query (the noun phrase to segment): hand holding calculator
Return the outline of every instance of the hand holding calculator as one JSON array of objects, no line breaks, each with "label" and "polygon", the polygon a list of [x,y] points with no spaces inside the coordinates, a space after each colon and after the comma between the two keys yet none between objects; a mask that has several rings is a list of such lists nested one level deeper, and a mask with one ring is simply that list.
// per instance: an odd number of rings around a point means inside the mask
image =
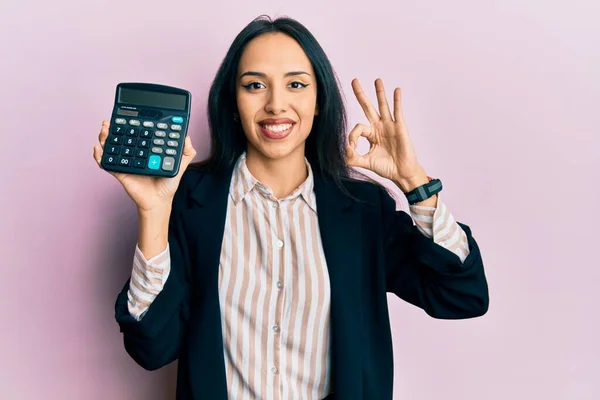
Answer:
[{"label": "hand holding calculator", "polygon": [[177,175],[181,160],[184,140],[186,136],[190,117],[191,95],[189,91],[168,86],[144,83],[120,83],[117,87],[111,121],[109,135],[102,159],[102,167],[108,171],[163,177],[173,177]]},{"label": "hand holding calculator", "polygon": [[113,175],[121,182],[132,199],[142,208],[150,208],[163,200],[170,201],[178,186],[181,176],[196,154],[187,133],[190,113],[191,94],[185,90],[162,85],[139,83],[122,83],[117,86],[115,102],[110,122],[104,120],[99,137],[100,145],[94,147],[94,157],[99,166]]}]

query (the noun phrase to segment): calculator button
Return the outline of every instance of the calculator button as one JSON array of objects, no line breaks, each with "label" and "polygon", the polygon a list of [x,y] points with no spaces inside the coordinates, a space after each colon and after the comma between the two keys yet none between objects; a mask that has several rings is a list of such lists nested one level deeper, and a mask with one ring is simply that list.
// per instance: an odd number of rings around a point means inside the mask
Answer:
[{"label": "calculator button", "polygon": [[151,121],[144,121],[143,124],[144,128],[145,127],[151,128],[154,127],[154,123]]},{"label": "calculator button", "polygon": [[115,121],[116,124],[126,124],[126,119],[122,118],[116,118]]},{"label": "calculator button", "polygon": [[150,140],[146,139],[139,139],[138,141],[138,145],[139,147],[148,148],[150,144]]},{"label": "calculator button", "polygon": [[148,161],[148,168],[155,170],[158,170],[160,166],[161,161],[161,157],[157,155],[151,155]]},{"label": "calculator button", "polygon": [[151,151],[153,152],[151,153],[156,153],[160,154],[163,153],[163,149],[159,147],[153,147]]},{"label": "calculator button", "polygon": [[127,136],[137,136],[138,134],[138,129],[136,128],[128,128],[126,134],[127,132]]},{"label": "calculator button", "polygon": [[171,130],[178,131],[180,131],[182,129],[181,125],[178,125],[175,124],[171,125]]},{"label": "calculator button", "polygon": [[158,129],[167,129],[168,127],[169,126],[165,123],[158,123],[157,126]]},{"label": "calculator button", "polygon": [[178,152],[174,149],[171,149],[169,148],[165,150],[165,153],[168,155],[176,155],[177,153]]},{"label": "calculator button", "polygon": [[174,139],[180,139],[180,134],[176,132],[172,132],[170,133],[169,134],[169,138]]},{"label": "calculator button", "polygon": [[159,145],[164,145],[165,143],[164,139],[154,139],[153,142],[153,144],[158,146]]},{"label": "calculator button", "polygon": [[122,138],[119,136],[114,136],[110,139],[110,143],[116,145],[118,145],[122,143]]},{"label": "calculator button", "polygon": [[169,140],[167,143],[168,146],[172,147],[176,147],[178,146],[178,142],[174,140]]},{"label": "calculator button", "polygon": [[149,130],[145,129],[147,130],[142,130],[139,137],[148,138],[152,137],[152,130]]},{"label": "calculator button", "polygon": [[125,146],[130,146],[135,147],[136,145],[136,139],[134,138],[126,138],[125,143],[124,141]]},{"label": "calculator button", "polygon": [[165,157],[163,161],[162,169],[166,171],[172,171],[174,168],[175,163],[175,159],[172,157]]},{"label": "calculator button", "polygon": [[135,155],[136,157],[145,158],[146,158],[148,154],[148,150],[142,149],[137,149]]},{"label": "calculator button", "polygon": [[131,159],[126,157],[121,157],[119,160],[119,165],[124,166],[131,166]]},{"label": "calculator button", "polygon": [[183,123],[183,117],[179,116],[175,116],[171,118],[173,123],[177,123],[178,124]]},{"label": "calculator button", "polygon": [[116,156],[108,155],[106,156],[105,157],[105,162],[106,164],[115,165],[117,161],[117,157]]},{"label": "calculator button", "polygon": [[119,154],[120,148],[121,147],[115,146],[108,146],[106,149],[107,154]]},{"label": "calculator button", "polygon": [[125,132],[125,128],[121,126],[113,126],[112,131],[113,134],[118,135],[123,135]]},{"label": "calculator button", "polygon": [[121,153],[121,155],[128,157],[132,157],[134,153],[134,149],[133,148],[123,147]]},{"label": "calculator button", "polygon": [[143,159],[135,159],[134,162],[134,167],[139,168],[144,168],[145,166],[145,160]]},{"label": "calculator button", "polygon": [[166,132],[162,131],[156,131],[155,134],[156,137],[166,137]]},{"label": "calculator button", "polygon": [[133,119],[129,121],[129,124],[133,126],[140,126],[140,121],[138,120]]}]

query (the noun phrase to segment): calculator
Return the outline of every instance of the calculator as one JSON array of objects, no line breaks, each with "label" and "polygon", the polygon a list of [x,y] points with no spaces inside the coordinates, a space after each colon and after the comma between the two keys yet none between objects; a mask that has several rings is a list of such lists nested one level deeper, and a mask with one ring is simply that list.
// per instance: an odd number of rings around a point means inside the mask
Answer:
[{"label": "calculator", "polygon": [[185,138],[189,124],[191,101],[191,93],[184,89],[152,83],[131,83],[118,83],[110,124],[109,134],[105,143],[101,165],[103,169],[109,171],[160,177],[175,177],[179,171]]}]

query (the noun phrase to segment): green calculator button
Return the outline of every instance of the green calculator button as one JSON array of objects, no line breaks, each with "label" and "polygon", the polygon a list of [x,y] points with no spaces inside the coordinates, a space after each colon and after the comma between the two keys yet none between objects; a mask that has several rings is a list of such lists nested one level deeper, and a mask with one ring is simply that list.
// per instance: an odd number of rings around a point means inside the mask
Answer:
[{"label": "green calculator button", "polygon": [[157,155],[151,155],[148,161],[148,168],[152,169],[153,170],[157,170],[160,168],[161,162],[161,157]]}]

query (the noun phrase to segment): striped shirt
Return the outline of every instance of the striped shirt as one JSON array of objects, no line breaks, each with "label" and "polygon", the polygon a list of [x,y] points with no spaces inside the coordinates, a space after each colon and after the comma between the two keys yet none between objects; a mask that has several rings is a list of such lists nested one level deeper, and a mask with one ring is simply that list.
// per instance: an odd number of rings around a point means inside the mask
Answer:
[{"label": "striped shirt", "polygon": [[[332,392],[331,380],[329,312],[330,308],[329,274],[321,242],[311,166],[307,161],[308,177],[294,192],[282,199],[274,197],[272,190],[255,179],[248,169],[243,154],[236,165],[231,182],[219,269],[219,296],[222,319],[223,347],[229,397],[235,399],[282,399],[295,398],[322,399]],[[170,271],[169,245],[164,251],[148,261],[136,245],[132,277],[128,293],[130,314],[140,320],[165,283]],[[410,211],[420,232],[458,255],[463,262],[469,252],[466,236],[438,197],[437,207],[410,206]]]}]

